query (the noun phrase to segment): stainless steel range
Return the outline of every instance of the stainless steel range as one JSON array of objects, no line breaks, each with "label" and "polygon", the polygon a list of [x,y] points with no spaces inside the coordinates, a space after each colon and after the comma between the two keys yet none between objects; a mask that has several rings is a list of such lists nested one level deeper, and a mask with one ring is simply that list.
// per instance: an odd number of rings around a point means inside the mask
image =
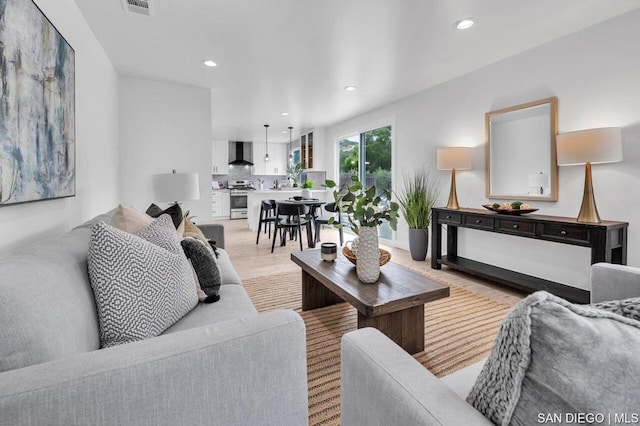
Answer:
[{"label": "stainless steel range", "polygon": [[255,189],[253,186],[253,182],[249,180],[231,180],[227,183],[230,190],[230,219],[246,219],[248,213],[247,196],[248,192]]}]

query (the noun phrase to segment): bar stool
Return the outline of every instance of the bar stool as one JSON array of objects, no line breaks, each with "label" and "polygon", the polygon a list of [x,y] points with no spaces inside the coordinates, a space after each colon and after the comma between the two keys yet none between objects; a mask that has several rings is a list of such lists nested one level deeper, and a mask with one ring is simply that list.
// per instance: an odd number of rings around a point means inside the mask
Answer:
[{"label": "bar stool", "polygon": [[269,240],[271,237],[271,224],[274,223],[275,224],[276,219],[275,215],[276,211],[276,204],[275,200],[262,200],[261,205],[259,217],[259,222],[256,241],[256,244],[258,244],[261,230],[264,223],[264,233],[267,233],[267,227]]},{"label": "bar stool", "polygon": [[[315,224],[315,243],[320,242],[320,226],[328,224],[331,217],[335,217],[337,223],[341,223],[341,213],[336,202],[325,204],[324,208],[327,212],[334,213],[334,215],[316,217],[314,220]],[[344,238],[343,233],[343,229],[339,227],[339,234],[340,244],[342,247]],[[337,213],[337,218],[336,218],[335,213]]]},{"label": "bar stool", "polygon": [[300,250],[303,251],[302,238],[302,226],[306,226],[308,245],[312,245],[311,226],[311,222],[306,216],[309,211],[309,207],[305,205],[294,202],[278,202],[276,205],[275,227],[272,242],[271,252],[273,252],[278,231],[280,229],[281,241],[281,246],[286,246],[286,235],[287,229],[290,233],[293,231],[297,231],[298,240],[300,245]]}]

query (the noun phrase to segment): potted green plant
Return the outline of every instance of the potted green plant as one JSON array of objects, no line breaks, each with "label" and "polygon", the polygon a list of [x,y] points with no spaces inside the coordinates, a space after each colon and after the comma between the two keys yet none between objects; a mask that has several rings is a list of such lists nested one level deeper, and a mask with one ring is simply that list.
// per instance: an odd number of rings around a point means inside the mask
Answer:
[{"label": "potted green plant", "polygon": [[312,198],[311,189],[312,189],[314,184],[313,181],[306,179],[302,184],[302,194],[301,194],[303,198],[308,199]]},{"label": "potted green plant", "polygon": [[413,175],[404,177],[404,183],[402,192],[396,194],[401,212],[409,228],[409,246],[412,259],[423,262],[426,258],[428,247],[428,230],[431,219],[431,210],[438,198],[440,193],[440,184],[438,180],[432,178],[429,171],[420,170],[413,173]]},{"label": "potted green plant", "polygon": [[[352,176],[352,185],[337,189],[335,181],[329,180],[325,182],[326,188],[334,188],[333,194],[336,204],[342,213],[348,218],[350,227],[358,236],[356,255],[357,259],[356,270],[359,280],[365,283],[371,283],[377,281],[380,273],[378,240],[378,225],[388,221],[391,228],[396,231],[399,205],[391,200],[391,192],[386,190],[378,194],[375,186],[366,189],[356,176]],[[331,218],[328,222],[336,227],[343,227],[341,223],[335,223],[335,219]]]}]

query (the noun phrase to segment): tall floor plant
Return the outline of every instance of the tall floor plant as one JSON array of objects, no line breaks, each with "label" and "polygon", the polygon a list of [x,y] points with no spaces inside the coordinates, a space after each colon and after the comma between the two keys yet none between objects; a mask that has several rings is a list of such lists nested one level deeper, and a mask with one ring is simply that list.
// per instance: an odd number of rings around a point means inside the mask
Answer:
[{"label": "tall floor plant", "polygon": [[417,170],[411,175],[405,175],[403,183],[403,188],[401,192],[396,194],[401,213],[409,227],[409,244],[412,258],[415,260],[425,260],[428,247],[428,229],[431,219],[431,211],[438,199],[440,192],[440,182],[436,179],[432,177],[429,170]]}]

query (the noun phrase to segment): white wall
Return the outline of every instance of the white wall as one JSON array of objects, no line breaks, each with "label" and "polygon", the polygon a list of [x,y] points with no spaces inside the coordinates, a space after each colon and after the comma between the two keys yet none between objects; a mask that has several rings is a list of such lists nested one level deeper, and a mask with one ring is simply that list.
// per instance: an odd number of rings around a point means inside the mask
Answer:
[{"label": "white wall", "polygon": [[118,155],[118,77],[112,65],[73,0],[36,0],[36,3],[74,49],[76,64],[76,197],[0,207],[0,252],[5,253],[28,242],[64,232],[88,219],[117,205],[119,172]]},{"label": "white wall", "polygon": [[[477,207],[486,202],[484,180],[484,114],[489,111],[553,96],[559,97],[559,133],[582,129],[609,126],[623,127],[624,162],[593,166],[594,188],[601,218],[629,222],[628,264],[640,266],[640,199],[637,195],[640,182],[640,57],[637,53],[637,41],[640,37],[640,11],[635,11],[483,68],[369,113],[329,127],[327,134],[328,141],[359,127],[391,116],[396,118],[394,171],[396,184],[402,172],[420,168],[430,168],[436,172],[435,147],[450,146],[473,146],[473,170],[457,173],[457,191],[460,204],[465,207]],[[589,262],[588,249],[469,230],[460,230],[459,249],[460,255],[584,288],[588,286]],[[560,167],[559,172],[559,200],[555,202],[531,202],[542,214],[573,217],[577,216],[582,196],[584,169],[580,167]],[[449,186],[449,172],[437,171],[442,183],[441,205],[445,205]],[[407,246],[407,226],[401,225],[397,234],[397,245]],[[327,162],[328,176],[335,175],[335,160]]]},{"label": "white wall", "polygon": [[[203,222],[211,219],[212,198],[211,193],[212,148],[211,123],[211,90],[191,86],[155,81],[122,77],[120,81],[120,132],[121,148],[120,152],[121,176],[120,190],[122,203],[133,206],[143,211],[153,202],[152,174],[169,173],[175,168],[178,172],[198,172],[200,181],[200,200],[184,202],[183,209],[191,211],[191,216],[197,216],[196,222]],[[163,208],[169,205],[157,203]]]}]

